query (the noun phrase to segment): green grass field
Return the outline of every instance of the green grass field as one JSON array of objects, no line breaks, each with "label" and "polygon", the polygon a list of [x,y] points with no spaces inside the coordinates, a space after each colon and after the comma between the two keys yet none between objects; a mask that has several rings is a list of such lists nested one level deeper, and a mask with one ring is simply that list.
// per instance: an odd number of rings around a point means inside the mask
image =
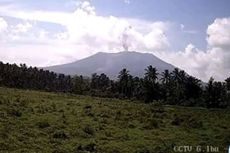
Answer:
[{"label": "green grass field", "polygon": [[62,94],[4,88],[0,88],[0,152],[50,153],[84,153],[88,152],[107,153],[167,153],[174,152],[174,146],[188,145],[193,146],[207,146],[205,145],[219,147],[219,153],[226,153],[228,145],[230,145],[230,109],[218,109],[192,108],[169,106],[162,106],[158,104],[145,104],[138,102],[124,101],[113,99],[104,99],[92,97]]}]

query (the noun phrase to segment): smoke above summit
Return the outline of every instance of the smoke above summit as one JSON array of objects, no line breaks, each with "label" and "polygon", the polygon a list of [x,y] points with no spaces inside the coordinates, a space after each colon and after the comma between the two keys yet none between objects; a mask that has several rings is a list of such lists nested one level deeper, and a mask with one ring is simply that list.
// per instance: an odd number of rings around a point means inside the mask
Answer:
[{"label": "smoke above summit", "polygon": [[129,51],[129,47],[131,43],[130,41],[130,37],[129,32],[130,31],[132,27],[130,26],[126,28],[125,29],[122,35],[122,44],[124,51]]}]

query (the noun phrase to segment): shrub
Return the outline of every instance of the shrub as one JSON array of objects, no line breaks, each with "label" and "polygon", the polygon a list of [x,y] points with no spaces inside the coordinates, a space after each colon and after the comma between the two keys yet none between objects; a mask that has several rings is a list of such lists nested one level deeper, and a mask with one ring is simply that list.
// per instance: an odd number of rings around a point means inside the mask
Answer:
[{"label": "shrub", "polygon": [[87,105],[84,107],[84,111],[87,116],[94,117],[94,114],[92,112],[92,106],[91,105]]},{"label": "shrub", "polygon": [[91,105],[87,105],[83,108],[86,109],[92,109],[92,106]]},{"label": "shrub", "polygon": [[179,125],[184,125],[185,127],[194,128],[202,128],[203,126],[203,122],[197,118],[193,116],[189,115],[183,115],[179,117],[180,116],[174,115],[175,116],[174,119],[171,123],[172,125],[181,126]]},{"label": "shrub", "polygon": [[149,129],[158,128],[161,126],[159,125],[161,121],[159,120],[153,119],[149,119],[151,120],[147,120],[147,123],[145,127],[143,128]]},{"label": "shrub", "polygon": [[51,125],[46,121],[39,121],[41,122],[37,122],[37,126],[42,129],[45,128],[49,127]]},{"label": "shrub", "polygon": [[54,112],[55,110],[56,112],[57,107],[55,103],[53,102],[51,105],[51,106]]},{"label": "shrub", "polygon": [[75,148],[76,153],[77,152],[83,151],[83,148],[81,144],[79,145]]},{"label": "shrub", "polygon": [[136,127],[135,126],[133,123],[129,123],[128,126],[128,127],[132,129]]},{"label": "shrub", "polygon": [[193,117],[191,118],[187,120],[186,119],[186,124],[188,127],[195,128],[202,128],[203,126],[203,122],[197,118]]},{"label": "shrub", "polygon": [[172,140],[168,139],[163,139],[165,140],[159,139],[159,143],[158,146],[155,147],[153,152],[156,153],[175,153],[174,149],[173,149],[175,145],[175,144]]},{"label": "shrub", "polygon": [[89,152],[96,152],[97,146],[95,143],[90,143],[88,144],[84,147],[84,151],[85,150]]},{"label": "shrub", "polygon": [[138,148],[135,152],[136,153],[150,153],[149,149],[143,146],[143,147]]},{"label": "shrub", "polygon": [[151,120],[150,121],[150,125],[154,128],[159,128],[159,120],[153,119]]},{"label": "shrub", "polygon": [[226,131],[229,133],[225,135],[224,142],[227,146],[228,145],[230,144],[230,130]]},{"label": "shrub", "polygon": [[87,144],[84,146],[81,144],[79,145],[74,149],[76,153],[85,153],[88,152],[86,153],[90,152],[88,153],[93,152],[97,152],[97,145],[95,143],[91,142],[92,143]]},{"label": "shrub", "polygon": [[83,131],[89,135],[93,136],[95,133],[94,129],[89,125],[86,125],[83,129]]},{"label": "shrub", "polygon": [[64,131],[57,131],[53,134],[53,138],[58,139],[67,139],[68,138],[68,134]]},{"label": "shrub", "polygon": [[151,104],[150,105],[150,109],[152,113],[164,113],[165,111],[165,110],[163,106],[161,101],[156,101]]},{"label": "shrub", "polygon": [[13,108],[13,109],[8,110],[8,114],[9,114],[16,117],[21,117],[22,115],[22,113],[17,109]]},{"label": "shrub", "polygon": [[171,123],[173,125],[179,126],[180,125],[183,123],[184,119],[181,118],[176,115],[174,119]]}]

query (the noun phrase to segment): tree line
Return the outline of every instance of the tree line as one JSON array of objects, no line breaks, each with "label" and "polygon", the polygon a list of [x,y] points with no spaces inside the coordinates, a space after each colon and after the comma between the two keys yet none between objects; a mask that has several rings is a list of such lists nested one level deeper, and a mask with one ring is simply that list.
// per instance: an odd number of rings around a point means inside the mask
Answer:
[{"label": "tree line", "polygon": [[194,77],[189,75],[184,71],[176,68],[171,72],[169,70],[159,73],[156,68],[150,65],[145,70],[145,74],[143,78],[132,76],[127,69],[124,69],[119,72],[117,80],[111,80],[105,73],[99,74],[94,73],[90,78],[76,75],[74,76],[59,74],[34,67],[28,67],[24,64],[17,65],[15,64],[5,64],[0,61],[0,86],[3,86],[15,88],[39,90],[55,92],[65,92],[84,95],[113,98],[136,100],[150,103],[158,101],[164,104],[188,106],[198,106],[212,108],[225,108],[230,106],[230,77],[223,82],[216,81],[211,77],[207,84],[202,83],[202,81]]}]

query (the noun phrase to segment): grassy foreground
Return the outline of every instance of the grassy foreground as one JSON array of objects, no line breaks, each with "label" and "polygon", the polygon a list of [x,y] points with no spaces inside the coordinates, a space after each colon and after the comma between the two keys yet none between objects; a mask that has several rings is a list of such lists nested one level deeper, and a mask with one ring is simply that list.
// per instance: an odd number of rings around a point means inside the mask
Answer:
[{"label": "grassy foreground", "polygon": [[230,109],[214,109],[210,110],[202,108],[193,108],[153,105],[133,102],[108,99],[104,99],[82,96],[31,91],[4,88],[0,88],[0,152],[19,152],[32,153],[36,152],[47,153],[84,153],[88,152],[107,153],[167,153],[174,152],[174,146],[186,145],[195,146],[199,145],[204,146],[208,145],[210,146],[219,147],[219,152],[227,152],[227,146],[230,145]]}]

